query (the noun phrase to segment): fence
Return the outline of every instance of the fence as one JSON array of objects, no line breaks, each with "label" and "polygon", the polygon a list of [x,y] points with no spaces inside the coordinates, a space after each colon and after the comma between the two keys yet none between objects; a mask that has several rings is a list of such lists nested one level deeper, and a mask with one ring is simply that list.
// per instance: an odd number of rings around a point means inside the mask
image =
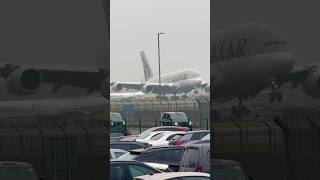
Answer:
[{"label": "fence", "polygon": [[71,180],[75,179],[84,180],[90,179],[94,180],[103,179],[107,179],[108,173],[106,170],[106,163],[108,159],[107,143],[108,136],[107,123],[104,119],[100,119],[90,115],[82,114],[65,114],[46,116],[20,117],[18,118],[0,118],[0,157],[2,161],[19,161],[31,163],[33,165],[38,176],[46,180]]},{"label": "fence", "polygon": [[139,128],[140,126],[145,129],[151,127],[158,126],[161,114],[161,112],[185,112],[193,124],[193,128],[208,129],[210,126],[210,102],[209,98],[205,97],[201,97],[194,99],[181,99],[177,100],[171,99],[164,100],[150,99],[124,100],[111,100],[110,107],[111,112],[119,112],[126,121],[128,128]]}]

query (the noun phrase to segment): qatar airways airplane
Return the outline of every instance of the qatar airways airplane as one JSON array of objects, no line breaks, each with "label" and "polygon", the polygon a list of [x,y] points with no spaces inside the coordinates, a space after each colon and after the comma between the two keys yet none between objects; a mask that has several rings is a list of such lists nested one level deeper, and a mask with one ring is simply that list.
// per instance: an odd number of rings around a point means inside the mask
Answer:
[{"label": "qatar airways airplane", "polygon": [[270,97],[270,101],[274,102],[282,100],[282,95],[278,90],[283,83],[291,82],[294,89],[301,85],[304,92],[311,97],[320,98],[320,71],[317,66],[304,64],[297,60],[294,54],[289,48],[281,33],[275,28],[269,25],[256,23],[248,23],[217,31],[212,32],[211,41],[211,80],[213,84],[211,92],[211,100],[222,102],[237,97],[239,98],[239,107],[236,111],[243,109],[243,101],[256,96],[266,88],[271,87]]},{"label": "qatar airways airplane", "polygon": [[142,51],[140,53],[144,70],[145,80],[144,82],[111,82],[111,88],[114,92],[118,92],[124,89],[134,89],[140,91],[144,93],[157,93],[170,94],[187,93],[195,89],[203,87],[209,92],[209,82],[205,82],[201,79],[200,75],[196,70],[192,69],[185,69],[161,75],[161,87],[159,84],[159,78],[154,76],[146,57],[145,53]]}]

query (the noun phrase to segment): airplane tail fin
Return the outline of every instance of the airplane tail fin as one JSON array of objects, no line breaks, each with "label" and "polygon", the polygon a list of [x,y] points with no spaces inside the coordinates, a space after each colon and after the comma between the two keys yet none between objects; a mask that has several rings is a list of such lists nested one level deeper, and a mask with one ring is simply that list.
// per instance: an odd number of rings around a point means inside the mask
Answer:
[{"label": "airplane tail fin", "polygon": [[143,68],[145,79],[145,81],[147,81],[151,78],[153,78],[153,73],[150,66],[146,56],[144,52],[145,51],[141,51],[140,53],[142,62]]}]

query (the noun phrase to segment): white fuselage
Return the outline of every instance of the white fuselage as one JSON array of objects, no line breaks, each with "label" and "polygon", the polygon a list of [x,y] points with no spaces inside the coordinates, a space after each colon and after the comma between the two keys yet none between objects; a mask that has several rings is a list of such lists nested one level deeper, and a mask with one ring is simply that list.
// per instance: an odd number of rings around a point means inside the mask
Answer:
[{"label": "white fuselage", "polygon": [[[185,69],[183,70],[182,70],[174,72],[161,75],[161,83],[171,83],[177,85],[177,89],[173,92],[171,93],[184,93],[189,92],[196,87],[199,87],[203,81],[200,77],[200,74],[196,71],[192,69]],[[159,83],[159,77],[155,77],[145,82],[146,84],[151,83]]]},{"label": "white fuselage", "polygon": [[294,55],[288,48],[286,43],[282,38],[281,33],[269,26],[261,24],[248,24],[246,25],[242,25],[222,31],[217,32],[212,40],[211,61],[211,65],[213,89],[213,100],[218,100],[245,95],[249,92],[256,88],[258,90],[262,84],[270,82],[273,79],[287,75],[293,68],[295,61]]}]

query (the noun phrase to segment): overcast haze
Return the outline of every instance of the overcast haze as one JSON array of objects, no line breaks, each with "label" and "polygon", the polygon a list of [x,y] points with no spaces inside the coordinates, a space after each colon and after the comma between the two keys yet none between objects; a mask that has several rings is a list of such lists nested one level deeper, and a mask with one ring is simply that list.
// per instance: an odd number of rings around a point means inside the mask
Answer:
[{"label": "overcast haze", "polygon": [[204,80],[209,80],[210,74],[210,69],[209,65],[210,61],[210,0],[111,0],[111,4],[110,21],[111,25],[110,54],[110,64],[111,68],[110,75],[112,81],[140,81],[144,79],[141,61],[139,52],[144,49],[155,76],[158,74],[157,55],[157,32],[166,32],[167,34],[161,36],[161,72],[164,73],[175,71],[184,68],[194,68],[199,72]]}]

